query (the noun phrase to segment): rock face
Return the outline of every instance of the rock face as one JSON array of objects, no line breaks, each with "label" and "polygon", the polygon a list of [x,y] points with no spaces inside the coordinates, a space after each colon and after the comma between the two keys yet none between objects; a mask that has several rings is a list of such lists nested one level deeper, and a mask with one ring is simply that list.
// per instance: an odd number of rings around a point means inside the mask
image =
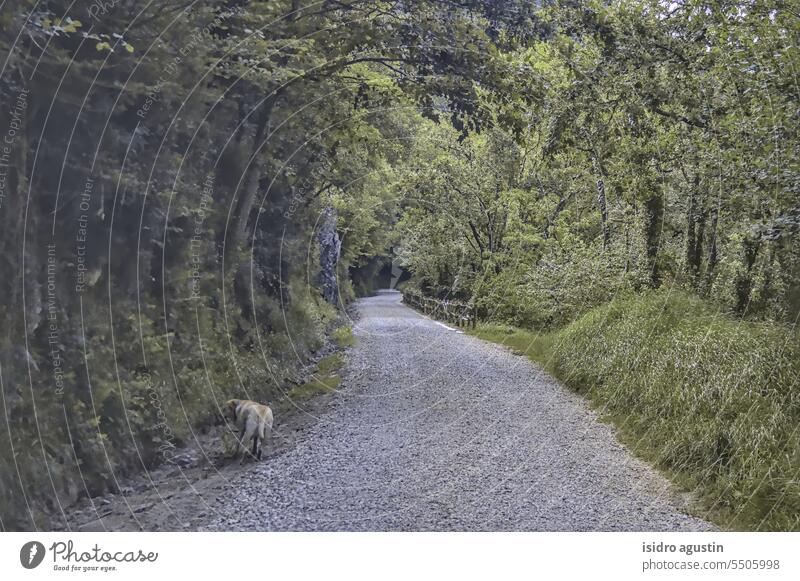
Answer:
[{"label": "rock face", "polygon": [[318,238],[320,245],[320,281],[323,297],[330,303],[335,304],[338,299],[338,288],[337,267],[341,250],[341,240],[336,230],[338,218],[338,214],[334,207],[328,206],[322,215]]}]

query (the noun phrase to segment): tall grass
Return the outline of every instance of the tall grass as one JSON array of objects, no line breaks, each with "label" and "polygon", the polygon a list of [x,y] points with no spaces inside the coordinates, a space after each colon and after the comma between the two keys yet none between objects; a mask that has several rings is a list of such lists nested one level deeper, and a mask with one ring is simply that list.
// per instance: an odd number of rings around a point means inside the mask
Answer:
[{"label": "tall grass", "polygon": [[695,491],[709,516],[725,528],[755,530],[800,530],[800,345],[797,332],[773,323],[753,323],[732,318],[700,300],[674,292],[663,291],[615,300],[591,311],[560,330],[541,334],[507,327],[487,325],[478,329],[478,335],[524,352],[567,385],[585,395],[597,409],[616,424],[622,438],[634,452],[657,465],[683,487]]}]

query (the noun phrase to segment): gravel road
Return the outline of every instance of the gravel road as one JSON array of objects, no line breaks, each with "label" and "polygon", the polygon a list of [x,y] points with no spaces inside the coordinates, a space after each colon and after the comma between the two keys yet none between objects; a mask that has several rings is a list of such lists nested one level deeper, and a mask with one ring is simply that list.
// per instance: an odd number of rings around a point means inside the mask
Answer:
[{"label": "gravel road", "polygon": [[295,447],[236,476],[205,530],[443,530],[468,531],[711,530],[712,526],[677,509],[679,496],[664,478],[634,457],[615,439],[612,428],[600,422],[579,396],[571,393],[522,356],[433,322],[402,305],[399,292],[386,291],[359,302],[360,319],[354,329],[358,342],[349,352],[342,387],[316,423]]}]

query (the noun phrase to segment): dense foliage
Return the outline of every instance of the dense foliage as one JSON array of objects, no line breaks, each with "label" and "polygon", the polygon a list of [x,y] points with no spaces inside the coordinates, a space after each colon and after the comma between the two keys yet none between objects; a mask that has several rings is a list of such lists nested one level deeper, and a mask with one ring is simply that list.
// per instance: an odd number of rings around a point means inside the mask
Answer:
[{"label": "dense foliage", "polygon": [[[543,330],[559,329],[619,295],[678,287],[712,309],[788,332],[800,312],[798,117],[798,12],[793,3],[780,1],[580,2],[564,1],[184,0],[93,2],[9,0],[0,9],[0,101],[0,148],[0,283],[3,332],[0,338],[3,420],[0,430],[0,526],[9,529],[40,526],[79,496],[118,489],[120,476],[169,460],[178,445],[215,420],[219,402],[234,394],[266,399],[281,397],[296,378],[297,370],[327,339],[340,311],[389,261],[406,268],[414,285],[427,294],[471,301],[483,318]],[[783,413],[796,419],[798,401],[787,396]]]},{"label": "dense foliage", "polygon": [[493,94],[481,100],[498,121],[493,128],[456,143],[437,128],[421,137],[416,149],[428,165],[412,179],[419,206],[407,214],[408,262],[424,290],[441,295],[452,292],[471,298],[497,317],[523,325],[557,326],[608,300],[621,288],[639,289],[677,284],[740,315],[794,322],[800,310],[798,170],[797,15],[772,3],[752,2],[719,3],[683,2],[669,5],[625,2],[602,7],[545,9],[556,32],[509,57],[530,71],[527,92],[539,98],[523,107],[510,94],[498,104]]}]

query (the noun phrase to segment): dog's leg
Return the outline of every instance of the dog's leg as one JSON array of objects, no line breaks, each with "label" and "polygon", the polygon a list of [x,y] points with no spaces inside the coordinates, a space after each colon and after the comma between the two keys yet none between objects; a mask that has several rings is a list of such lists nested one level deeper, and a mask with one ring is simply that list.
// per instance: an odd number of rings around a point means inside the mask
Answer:
[{"label": "dog's leg", "polygon": [[[262,448],[265,444],[269,448],[272,444],[272,425],[269,423],[265,425],[264,433],[261,441]],[[260,454],[259,457],[260,460]]]},{"label": "dog's leg", "polygon": [[253,426],[249,422],[245,431],[244,437],[242,440],[242,452],[241,457],[240,464],[243,464],[245,457],[248,452],[248,445],[249,441],[253,438],[255,430]]},{"label": "dog's leg", "polygon": [[240,443],[240,433],[242,432],[232,432],[234,436],[234,442],[235,440],[233,455],[231,457],[235,459],[238,455],[240,450],[241,441]]},{"label": "dog's leg", "polygon": [[261,459],[261,450],[259,444],[259,436],[257,432],[253,437],[253,444],[252,455],[259,460]]}]

